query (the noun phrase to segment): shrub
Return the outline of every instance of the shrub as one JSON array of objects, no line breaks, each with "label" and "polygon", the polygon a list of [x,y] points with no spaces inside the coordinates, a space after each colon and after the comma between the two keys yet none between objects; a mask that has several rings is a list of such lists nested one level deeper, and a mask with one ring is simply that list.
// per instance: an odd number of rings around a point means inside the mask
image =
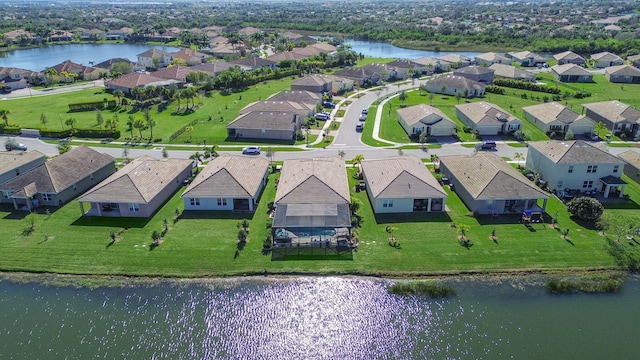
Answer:
[{"label": "shrub", "polygon": [[595,223],[599,220],[604,210],[603,205],[596,199],[589,197],[579,197],[571,200],[567,205],[567,210],[573,215],[580,219],[588,221]]}]

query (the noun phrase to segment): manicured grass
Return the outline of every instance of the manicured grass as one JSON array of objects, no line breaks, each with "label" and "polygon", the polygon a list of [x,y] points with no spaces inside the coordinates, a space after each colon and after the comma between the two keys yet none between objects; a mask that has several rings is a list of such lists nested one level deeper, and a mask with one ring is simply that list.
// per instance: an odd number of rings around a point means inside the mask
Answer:
[{"label": "manicured grass", "polygon": [[[35,230],[28,235],[25,231],[29,225],[23,212],[0,211],[0,254],[0,270],[92,274],[120,274],[174,276],[216,276],[271,273],[300,273],[392,275],[416,275],[430,273],[527,270],[572,270],[590,268],[616,268],[616,262],[606,249],[604,237],[572,221],[563,204],[553,197],[548,201],[547,214],[557,214],[560,229],[570,229],[569,241],[562,239],[559,231],[542,224],[534,224],[530,230],[518,222],[518,217],[502,216],[496,219],[489,216],[476,218],[467,216],[468,210],[454,193],[448,191],[447,213],[380,215],[373,214],[366,192],[352,193],[354,197],[362,202],[360,213],[364,220],[359,230],[360,244],[352,260],[294,260],[272,261],[270,254],[263,254],[262,241],[266,235],[267,203],[274,200],[276,174],[271,174],[255,214],[231,214],[223,212],[183,213],[174,224],[175,209],[183,209],[179,193],[172,197],[158,213],[148,220],[109,218],[82,218],[77,203],[73,202],[47,215],[43,209],[35,217]],[[626,216],[639,222],[640,186],[632,182],[626,187],[634,205],[607,209],[605,215]],[[250,221],[249,241],[241,251],[237,246],[237,223],[245,217]],[[152,231],[162,231],[165,216],[168,220],[170,229],[159,246],[150,251]],[[471,226],[467,235],[472,245],[467,248],[460,245],[453,223]],[[396,247],[389,246],[387,225],[395,226]],[[118,235],[117,241],[111,245],[109,233],[113,229]],[[348,169],[351,186],[355,185],[354,170]],[[488,238],[494,228],[497,241]],[[640,252],[637,248],[629,247],[632,252]]]}]

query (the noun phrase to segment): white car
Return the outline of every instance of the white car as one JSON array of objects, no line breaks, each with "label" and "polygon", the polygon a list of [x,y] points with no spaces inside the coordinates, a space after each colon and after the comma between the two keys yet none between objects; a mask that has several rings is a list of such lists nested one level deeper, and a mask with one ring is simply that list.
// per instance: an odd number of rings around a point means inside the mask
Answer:
[{"label": "white car", "polygon": [[260,147],[258,146],[247,146],[249,147],[244,147],[242,150],[242,154],[253,155],[261,154],[260,153]]}]

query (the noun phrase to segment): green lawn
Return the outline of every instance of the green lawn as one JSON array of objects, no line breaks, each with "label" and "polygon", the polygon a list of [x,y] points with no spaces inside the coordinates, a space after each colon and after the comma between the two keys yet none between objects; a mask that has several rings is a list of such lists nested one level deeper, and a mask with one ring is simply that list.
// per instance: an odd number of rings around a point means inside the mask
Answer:
[{"label": "green lawn", "polygon": [[[82,218],[77,203],[73,202],[47,215],[43,210],[35,217],[35,229],[30,235],[24,231],[29,225],[24,213],[0,210],[0,254],[0,270],[89,274],[120,274],[174,276],[218,276],[268,273],[350,273],[376,275],[415,275],[429,273],[485,271],[615,268],[615,262],[605,249],[603,235],[572,222],[562,203],[555,199],[549,201],[547,213],[552,214],[558,211],[560,228],[570,228],[569,241],[562,239],[558,231],[541,224],[533,225],[533,232],[517,222],[517,218],[469,217],[467,209],[455,194],[450,192],[447,202],[448,212],[439,214],[407,214],[374,216],[365,191],[352,194],[363,203],[360,210],[364,220],[359,233],[361,243],[351,260],[297,260],[271,261],[271,255],[262,253],[262,241],[266,234],[267,204],[275,197],[275,174],[270,177],[255,214],[238,215],[221,212],[185,213],[174,223],[175,209],[182,209],[182,202],[178,193],[150,220],[107,218]],[[640,186],[631,182],[627,190],[634,202],[628,206],[606,209],[607,216],[625,216],[639,220]],[[250,222],[249,243],[241,250],[237,249],[236,237],[238,230],[236,225],[245,215]],[[460,245],[452,223],[469,225],[471,229],[468,235],[473,245],[469,249]],[[150,251],[152,231],[162,231],[165,216],[168,220],[170,229],[158,247]],[[394,234],[400,247],[391,247],[386,239],[390,236],[384,229],[389,225],[398,227]],[[110,245],[110,230],[118,232],[118,240]],[[497,242],[492,241],[489,236],[495,227]],[[351,185],[356,184],[349,170]]]}]

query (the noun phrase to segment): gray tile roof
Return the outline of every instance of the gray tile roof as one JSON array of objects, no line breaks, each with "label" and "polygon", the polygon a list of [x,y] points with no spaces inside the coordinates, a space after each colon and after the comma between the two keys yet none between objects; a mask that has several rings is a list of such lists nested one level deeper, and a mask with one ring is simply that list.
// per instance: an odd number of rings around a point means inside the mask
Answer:
[{"label": "gray tile roof", "polygon": [[563,141],[555,140],[544,141],[528,142],[529,146],[539,151],[544,156],[556,163],[563,164],[601,163],[621,163],[621,160],[605,151],[590,144],[590,143],[580,140]]},{"label": "gray tile roof", "polygon": [[282,171],[279,181],[275,199],[276,203],[292,204],[295,203],[310,203],[327,204],[350,203],[350,196],[345,164],[344,161],[336,157],[329,157],[327,158],[299,159],[286,160],[283,164]]},{"label": "gray tile roof", "polygon": [[185,190],[182,197],[255,197],[260,189],[263,178],[268,170],[269,162],[264,158],[257,156],[252,156],[223,154],[209,162],[202,171],[198,174],[190,185]]},{"label": "gray tile roof", "polygon": [[640,122],[640,111],[629,105],[616,100],[608,101],[593,103],[582,104],[584,108],[589,110],[614,123],[625,122],[635,123],[636,122]]},{"label": "gray tile roof", "polygon": [[481,102],[477,102],[455,105],[456,108],[464,114],[472,121],[477,124],[500,124],[516,120],[520,121],[515,117],[496,105],[482,101]]},{"label": "gray tile roof", "polygon": [[424,104],[420,104],[399,109],[397,112],[408,125],[412,126],[421,122],[428,125],[431,125],[441,121],[450,122],[455,125],[455,123],[438,109],[432,106]]},{"label": "gray tile roof", "polygon": [[588,76],[592,76],[592,73],[578,65],[574,64],[563,64],[561,65],[555,65],[551,67],[551,70],[561,75],[571,75]]},{"label": "gray tile roof", "polygon": [[255,129],[278,130],[289,130],[294,131],[296,127],[296,118],[300,115],[296,115],[294,112],[286,111],[275,111],[271,112],[254,111],[246,113],[239,116],[227,125],[227,128],[238,129]]},{"label": "gray tile roof", "polygon": [[596,60],[615,61],[621,61],[622,59],[621,57],[615,54],[608,52],[602,52],[591,55],[591,58]]},{"label": "gray tile roof", "polygon": [[313,86],[320,85],[324,86],[332,82],[334,80],[333,79],[327,76],[317,74],[313,74],[313,75],[303,77],[293,82],[292,85],[301,85],[305,86],[309,85]]},{"label": "gray tile roof", "polygon": [[454,75],[462,74],[477,75],[482,75],[491,73],[492,75],[494,72],[494,70],[487,67],[475,65],[469,65],[471,66],[467,66],[459,68],[453,71]]},{"label": "gray tile roof", "polygon": [[640,76],[640,69],[637,68],[629,65],[621,65],[617,66],[607,67],[605,70],[605,74],[608,74],[616,76]]},{"label": "gray tile roof", "polygon": [[30,184],[35,183],[38,193],[58,193],[69,187],[78,181],[103,168],[115,162],[114,158],[107,154],[100,153],[86,146],[79,146],[40,165],[1,185],[1,189],[18,191]]},{"label": "gray tile roof", "polygon": [[441,163],[450,171],[452,176],[467,190],[474,199],[479,200],[517,199],[548,198],[548,196],[518,171],[495,154],[487,153],[479,153],[474,156],[462,155],[444,156],[440,157]]},{"label": "gray tile roof", "polygon": [[640,169],[640,152],[639,152],[632,150],[628,150],[619,154],[618,153],[618,157],[623,160],[627,163],[638,169]]},{"label": "gray tile roof", "polygon": [[495,63],[497,64],[492,64],[489,68],[494,70],[494,75],[498,77],[502,77],[516,79],[524,78],[525,79],[534,79],[536,75],[533,73],[523,69],[510,65],[505,64],[501,64]]},{"label": "gray tile roof", "polygon": [[290,101],[299,103],[310,104],[314,106],[322,101],[322,95],[307,91],[286,90],[278,93],[268,98],[268,100],[273,101]]},{"label": "gray tile roof", "polygon": [[579,59],[582,61],[580,62],[585,62],[585,59],[581,56],[571,51],[567,51],[559,53],[553,55],[553,58],[558,61],[561,60],[569,61]]},{"label": "gray tile roof", "polygon": [[448,75],[444,76],[439,76],[427,81],[427,84],[437,86],[444,86],[448,88],[456,88],[460,89],[462,88],[471,89],[484,90],[485,84],[469,79],[465,77],[452,75]]},{"label": "gray tile roof", "polygon": [[554,121],[560,121],[566,124],[570,124],[582,116],[580,115],[566,106],[556,102],[551,102],[525,107],[522,109],[530,114],[543,123],[548,124]]},{"label": "gray tile roof", "polygon": [[418,157],[408,155],[384,159],[366,160],[362,162],[362,170],[367,180],[367,184],[373,196],[377,198],[442,198],[447,196],[444,190],[435,178]]},{"label": "gray tile roof", "polygon": [[476,56],[475,58],[490,62],[496,61],[505,62],[510,62],[510,59],[505,56],[498,54],[494,52],[488,52]]},{"label": "gray tile roof", "polygon": [[171,182],[176,181],[180,173],[184,171],[192,166],[192,161],[188,159],[156,159],[146,155],[136,159],[104,180],[88,191],[77,200],[80,202],[100,202],[131,203],[146,204],[150,202],[168,186]]},{"label": "gray tile roof", "polygon": [[18,151],[0,152],[0,174],[3,174],[40,158],[45,158],[46,156],[42,153],[38,151],[33,150],[26,152]]},{"label": "gray tile roof", "polygon": [[259,101],[248,105],[239,111],[239,114],[243,114],[248,113],[255,111],[268,112],[293,112],[301,116],[305,117],[311,112],[315,112],[315,106],[309,104],[301,103],[290,101],[281,101],[265,100],[263,101]]}]

